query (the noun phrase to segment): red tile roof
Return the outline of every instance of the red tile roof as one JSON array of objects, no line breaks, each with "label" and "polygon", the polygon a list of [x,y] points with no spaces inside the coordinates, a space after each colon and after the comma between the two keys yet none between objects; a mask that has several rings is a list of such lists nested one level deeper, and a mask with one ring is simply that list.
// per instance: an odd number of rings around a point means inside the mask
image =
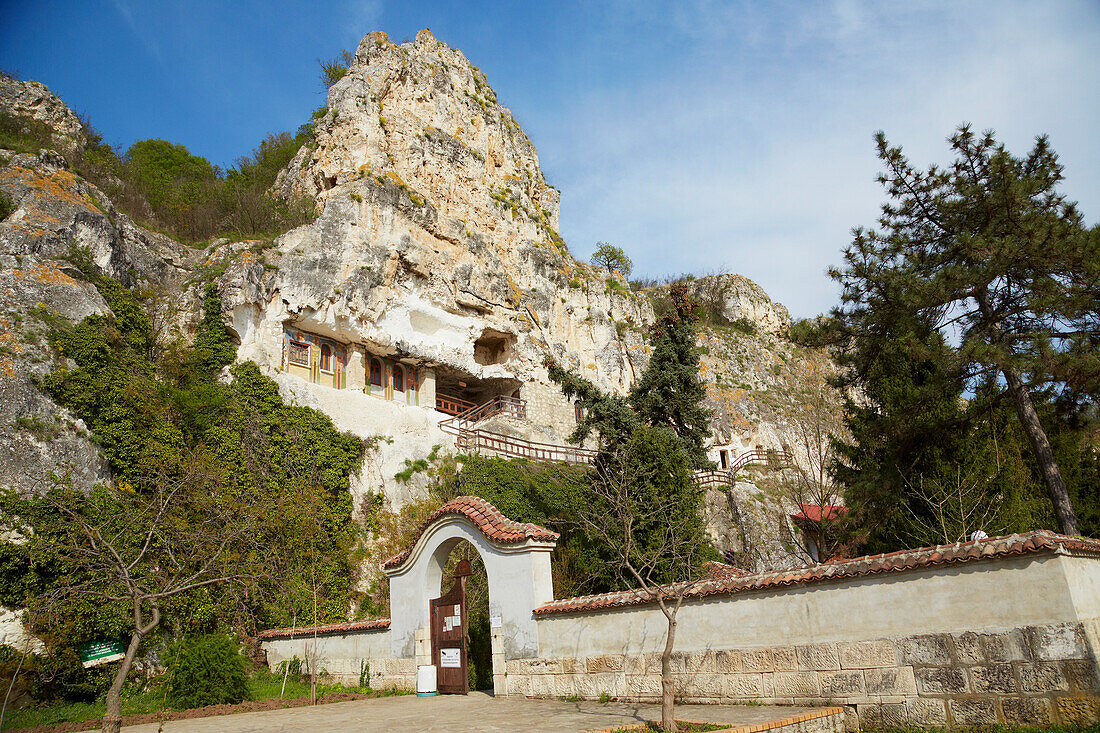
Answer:
[{"label": "red tile roof", "polygon": [[394,567],[401,564],[410,554],[425,530],[435,521],[441,517],[451,514],[465,516],[489,539],[500,544],[518,544],[530,540],[556,542],[559,538],[559,534],[535,524],[517,522],[508,518],[486,500],[476,496],[462,496],[452,500],[431,514],[418,531],[413,541],[407,549],[383,562],[383,568]]},{"label": "red tile roof", "polygon": [[726,563],[718,561],[707,561],[703,563],[703,567],[708,576],[714,578],[737,577],[742,577],[751,574],[750,572]]},{"label": "red tile roof", "polygon": [[287,638],[293,636],[299,637],[326,634],[336,634],[361,631],[380,630],[390,628],[390,619],[374,619],[361,621],[338,623],[305,627],[272,629],[259,632],[257,636],[261,639],[268,639]]},{"label": "red tile roof", "polygon": [[[799,568],[728,577],[711,577],[689,585],[684,598],[696,598],[730,595],[742,592],[853,578],[982,560],[1042,553],[1062,553],[1100,558],[1100,540],[1066,536],[1047,531],[1035,531],[1030,533],[988,538],[970,542],[908,550],[842,560]],[[587,612],[655,603],[653,598],[638,591],[619,592],[557,600],[535,609],[534,614],[539,616],[576,612]]]},{"label": "red tile roof", "polygon": [[824,521],[831,521],[848,513],[848,507],[840,505],[799,504],[799,513],[790,515],[791,518],[797,520],[804,519],[817,523],[821,522],[824,514]]}]

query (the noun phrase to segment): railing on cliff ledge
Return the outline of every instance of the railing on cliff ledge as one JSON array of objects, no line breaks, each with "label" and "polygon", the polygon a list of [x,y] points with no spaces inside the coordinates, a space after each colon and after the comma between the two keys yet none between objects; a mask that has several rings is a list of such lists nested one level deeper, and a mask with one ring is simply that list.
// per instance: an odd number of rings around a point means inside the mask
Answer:
[{"label": "railing on cliff ledge", "polygon": [[456,416],[477,408],[475,404],[459,398],[441,394],[437,394],[435,409],[446,414]]},{"label": "railing on cliff ledge", "polygon": [[[477,428],[477,424],[492,417],[503,415],[523,419],[527,418],[526,401],[508,396],[499,396],[479,406],[471,405],[466,409],[440,422],[439,427],[456,438],[456,447],[465,452],[477,452],[484,449],[498,454],[537,461],[562,462],[572,465],[592,465],[597,454],[595,450],[574,446],[538,442]],[[790,456],[784,451],[756,449],[739,455],[728,470],[695,470],[695,481],[700,487],[719,486],[733,487],[737,472],[748,465],[758,463],[777,468],[791,465]],[[463,402],[457,398],[441,397],[455,404]],[[439,407],[440,397],[437,397],[437,410],[451,414]]]},{"label": "railing on cliff ledge", "polygon": [[743,468],[751,464],[763,464],[773,468],[787,467],[793,465],[790,455],[783,450],[763,449],[754,449],[736,457],[730,465],[729,473],[734,475]]},{"label": "railing on cliff ledge", "polygon": [[562,462],[572,465],[591,465],[594,461],[597,451],[573,446],[537,442],[482,430],[475,430],[466,431],[460,435],[457,442],[460,449],[473,452],[483,449],[506,455],[537,461]]},{"label": "railing on cliff ledge", "polygon": [[734,483],[734,477],[729,471],[721,470],[696,470],[694,473],[696,485],[704,488],[710,486],[732,486]]},{"label": "railing on cliff ledge", "polygon": [[501,395],[494,398],[480,406],[450,397],[443,398],[451,402],[462,402],[469,406],[460,412],[453,413],[446,409],[441,409],[439,396],[437,399],[437,410],[446,414],[453,414],[450,418],[444,420],[439,423],[440,428],[445,432],[459,436],[472,429],[478,423],[495,416],[504,415],[521,419],[527,419],[526,401],[519,398]]}]

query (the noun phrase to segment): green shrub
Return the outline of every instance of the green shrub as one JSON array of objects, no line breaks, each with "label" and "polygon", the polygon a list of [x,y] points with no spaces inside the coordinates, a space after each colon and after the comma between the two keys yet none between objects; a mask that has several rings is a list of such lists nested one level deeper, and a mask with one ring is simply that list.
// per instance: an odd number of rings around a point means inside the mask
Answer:
[{"label": "green shrub", "polygon": [[839,330],[837,324],[830,316],[818,316],[814,318],[806,318],[795,321],[790,324],[787,334],[788,339],[792,342],[799,345],[818,348],[828,346],[841,341],[843,335]]},{"label": "green shrub", "polygon": [[740,317],[731,321],[729,325],[734,330],[744,334],[752,336],[757,334],[757,326],[755,322],[748,318],[744,317]]},{"label": "green shrub", "polygon": [[0,220],[6,219],[9,216],[15,211],[17,207],[11,198],[6,193],[0,192]]},{"label": "green shrub", "polygon": [[354,53],[344,48],[341,52],[331,59],[319,60],[319,64],[321,69],[321,80],[326,90],[333,85],[347,74],[350,67],[354,60]]},{"label": "green shrub", "polygon": [[608,277],[605,282],[609,292],[628,292],[628,288],[613,277]]},{"label": "green shrub", "polygon": [[[277,626],[313,622],[314,599],[299,590],[317,578],[317,622],[343,620],[352,601],[350,551],[355,535],[348,475],[360,466],[363,441],[338,432],[326,416],[309,408],[284,404],[275,383],[250,362],[232,366],[230,384],[219,380],[223,366],[234,361],[235,347],[221,320],[221,305],[215,288],[206,288],[202,319],[192,345],[174,344],[151,360],[151,325],[139,299],[114,279],[92,277],[113,315],[90,317],[77,324],[55,323],[49,343],[72,362],[42,378],[45,390],[83,419],[109,462],[114,478],[140,491],[150,490],[154,475],[176,476],[191,465],[206,466],[210,490],[229,500],[255,495],[277,503],[283,510],[258,529],[260,543],[281,549],[280,577],[261,581],[249,609],[260,626]],[[44,597],[67,569],[63,556],[27,557],[28,547],[0,543],[0,600],[7,606],[28,606],[36,619],[37,597]],[[44,614],[38,631],[49,634],[50,650],[122,634],[119,608],[81,599],[66,607],[68,621],[60,626]],[[199,590],[162,608],[166,627],[193,633],[228,627],[240,614],[238,602],[213,587]],[[25,430],[53,429],[25,421]]]},{"label": "green shrub", "polygon": [[169,651],[167,687],[168,700],[174,706],[185,709],[215,704],[236,704],[249,697],[247,661],[240,653],[236,641],[229,636],[217,634],[186,638]]},{"label": "green shrub", "polygon": [[47,125],[32,118],[12,115],[6,112],[0,112],[0,148],[15,150],[18,153],[37,153],[40,149],[54,147],[51,130]]}]

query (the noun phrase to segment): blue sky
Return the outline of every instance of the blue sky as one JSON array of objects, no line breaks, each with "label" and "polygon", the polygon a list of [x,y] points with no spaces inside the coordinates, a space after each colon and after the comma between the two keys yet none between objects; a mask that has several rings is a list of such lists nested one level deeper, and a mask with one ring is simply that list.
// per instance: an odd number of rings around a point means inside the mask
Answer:
[{"label": "blue sky", "polygon": [[625,248],[643,275],[722,270],[747,274],[800,317],[826,310],[837,298],[825,268],[838,262],[852,226],[873,223],[882,199],[871,135],[880,128],[918,163],[947,162],[946,138],[960,121],[995,130],[1015,153],[1023,154],[1036,134],[1048,133],[1066,168],[1065,191],[1079,202],[1089,224],[1100,220],[1100,2],[1062,2],[756,3],[701,0],[592,2],[432,2],[370,0],[323,2],[140,2],[136,0],[0,1],[0,66],[46,84],[76,110],[86,113],[112,144],[153,137],[171,139],[224,166],[252,148],[268,131],[293,130],[323,101],[316,64],[379,28],[399,42],[425,26],[480,67],[536,144],[548,181],[562,190],[561,231],[576,256],[587,257],[599,239]]}]

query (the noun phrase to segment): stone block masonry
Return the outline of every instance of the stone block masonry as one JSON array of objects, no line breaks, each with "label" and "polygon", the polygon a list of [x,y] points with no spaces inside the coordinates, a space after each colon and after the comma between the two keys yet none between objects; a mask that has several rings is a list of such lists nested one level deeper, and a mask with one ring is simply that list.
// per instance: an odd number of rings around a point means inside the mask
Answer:
[{"label": "stone block masonry", "polygon": [[[867,728],[909,725],[952,726],[996,724],[1042,725],[1090,722],[1100,717],[1100,691],[1095,654],[1084,640],[1100,625],[1097,621],[982,632],[943,633],[856,642],[808,644],[795,647],[745,648],[673,653],[678,696],[685,701],[726,704],[749,703],[816,706],[841,705],[849,708],[849,722]],[[534,697],[579,697],[595,699],[605,695],[624,700],[652,703],[660,699],[660,654],[646,653],[508,660],[506,666],[509,693]],[[1019,650],[1012,661],[1003,661],[1005,648]],[[1022,638],[1035,639],[1035,644],[1019,645]],[[842,657],[849,663],[839,669]]]},{"label": "stone block masonry", "polygon": [[[678,696],[686,702],[844,706],[847,727],[1018,725],[1078,724],[1100,719],[1100,543],[1037,533],[985,542],[912,551],[743,578],[693,591],[679,612],[674,668]],[[540,658],[507,662],[508,693],[532,696],[610,696],[638,702],[657,702],[660,695],[660,654],[667,625],[661,612],[628,593],[560,600],[538,609]]]},{"label": "stone block masonry", "polygon": [[[844,729],[844,710],[836,707],[830,707],[750,725],[736,725],[716,731],[716,733],[841,733]],[[641,733],[650,729],[644,723],[635,725],[620,725],[597,729],[601,733],[610,733],[621,730],[637,731]],[[704,724],[708,721],[695,721],[689,716],[684,717],[683,722]],[[680,714],[676,720],[681,721]]]}]

